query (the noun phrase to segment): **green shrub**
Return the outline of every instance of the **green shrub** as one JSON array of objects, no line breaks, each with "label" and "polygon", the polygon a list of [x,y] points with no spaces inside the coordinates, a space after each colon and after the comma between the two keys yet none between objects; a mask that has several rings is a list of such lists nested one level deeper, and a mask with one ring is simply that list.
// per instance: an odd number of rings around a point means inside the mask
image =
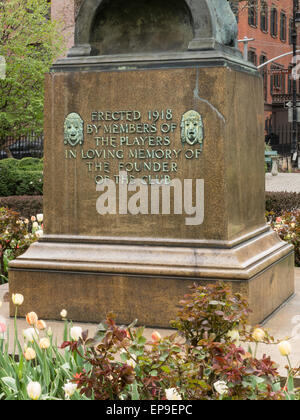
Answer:
[{"label": "green shrub", "polygon": [[0,197],[0,207],[5,207],[20,213],[21,217],[30,219],[31,216],[38,214],[43,213],[43,196],[30,196],[24,195],[26,196],[20,196]]},{"label": "green shrub", "polygon": [[16,182],[15,189],[15,195],[43,195],[43,173],[40,171],[24,171],[16,170],[15,173],[15,178]]},{"label": "green shrub", "polygon": [[33,158],[25,158],[20,160],[14,159],[4,159],[0,161],[0,196],[5,197],[5,196],[22,195],[41,195],[43,191],[43,163],[41,159]]},{"label": "green shrub", "polygon": [[41,159],[37,158],[28,157],[20,160],[19,160],[17,165],[19,169],[31,171],[42,171],[43,169],[43,163]]},{"label": "green shrub", "polygon": [[15,194],[15,179],[14,172],[11,170],[4,166],[0,166],[0,196],[10,196]]},{"label": "green shrub", "polygon": [[0,168],[3,167],[11,169],[17,168],[15,167],[19,164],[18,163],[17,159],[12,158],[8,158],[6,159],[0,160]]}]

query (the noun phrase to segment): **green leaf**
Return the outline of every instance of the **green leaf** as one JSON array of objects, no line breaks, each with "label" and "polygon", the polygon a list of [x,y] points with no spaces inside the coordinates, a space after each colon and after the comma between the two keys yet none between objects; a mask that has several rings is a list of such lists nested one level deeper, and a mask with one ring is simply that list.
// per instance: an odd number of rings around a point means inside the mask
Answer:
[{"label": "green leaf", "polygon": [[154,370],[150,371],[150,376],[156,376],[154,377],[158,376],[158,371],[157,370]]},{"label": "green leaf", "polygon": [[140,345],[144,345],[147,341],[145,337],[141,336],[140,336],[137,341],[138,344]]},{"label": "green leaf", "polygon": [[138,385],[136,381],[132,384],[131,388],[132,386],[131,392],[132,400],[140,400],[140,398],[138,390]]},{"label": "green leaf", "polygon": [[142,337],[144,331],[144,327],[139,327],[136,331],[135,333],[137,338],[138,338],[138,339]]},{"label": "green leaf", "polygon": [[18,391],[16,383],[16,380],[14,378],[10,377],[4,377],[2,378],[1,379],[1,380],[5,385],[6,386],[10,388],[12,390],[17,393]]}]

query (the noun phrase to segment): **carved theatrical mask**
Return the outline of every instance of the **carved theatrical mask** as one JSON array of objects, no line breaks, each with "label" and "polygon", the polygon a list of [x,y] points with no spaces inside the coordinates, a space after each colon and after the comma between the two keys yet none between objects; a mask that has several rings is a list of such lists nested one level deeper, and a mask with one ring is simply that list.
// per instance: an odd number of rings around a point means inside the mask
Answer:
[{"label": "carved theatrical mask", "polygon": [[82,145],[83,143],[83,121],[79,114],[75,113],[71,113],[66,117],[64,125],[64,143],[72,146],[76,146],[78,144]]},{"label": "carved theatrical mask", "polygon": [[192,146],[196,144],[200,144],[202,150],[202,145],[204,136],[203,129],[203,124],[201,115],[197,111],[191,110],[183,114],[181,122],[181,140],[183,144],[187,143]]}]

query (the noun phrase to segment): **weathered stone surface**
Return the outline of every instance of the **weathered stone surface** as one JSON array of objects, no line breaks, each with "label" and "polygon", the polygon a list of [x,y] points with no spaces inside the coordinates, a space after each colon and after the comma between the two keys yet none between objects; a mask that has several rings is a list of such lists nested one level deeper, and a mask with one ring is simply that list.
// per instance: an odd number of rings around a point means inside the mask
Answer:
[{"label": "weathered stone surface", "polygon": [[[264,226],[264,153],[263,142],[257,142],[256,138],[262,138],[262,125],[256,123],[263,117],[260,93],[261,78],[226,68],[212,69],[193,69],[110,72],[81,72],[61,74],[53,73],[47,76],[46,117],[46,155],[57,157],[45,161],[45,188],[44,204],[47,212],[46,235],[74,235],[100,237],[132,238],[141,237],[145,242],[174,240],[183,243],[195,242],[203,240],[228,241]],[[145,117],[150,109],[172,109],[174,114],[172,122],[178,126],[173,134],[169,135],[171,144],[163,149],[182,150],[178,159],[172,158],[178,165],[178,171],[164,173],[182,179],[204,179],[205,197],[204,224],[197,226],[185,226],[186,214],[179,215],[173,214],[157,217],[149,215],[121,215],[122,223],[116,223],[116,215],[106,215],[104,224],[103,217],[96,212],[96,201],[99,194],[96,190],[95,175],[105,173],[93,170],[89,173],[87,162],[100,162],[104,159],[83,159],[79,153],[102,148],[97,147],[93,136],[85,134],[85,142],[82,148],[77,148],[77,159],[65,158],[66,147],[61,137],[63,133],[64,119],[71,112],[78,112],[85,122],[90,122],[92,110],[117,110],[138,109]],[[180,125],[182,116],[188,109],[194,109],[202,115],[205,134],[203,150],[198,159],[186,159],[183,153],[191,148],[181,146]],[[110,175],[116,175],[120,172],[118,166],[123,159],[110,159]],[[118,146],[126,154],[128,150],[144,149],[144,146]],[[128,172],[138,177],[155,173],[147,171],[142,173]],[[249,100],[248,90],[260,92]],[[240,112],[243,106],[248,110],[244,113]],[[135,134],[133,138],[148,135]],[[159,150],[160,145],[149,149]],[[115,149],[106,145],[105,149]],[[146,160],[138,159],[139,164]],[[162,159],[153,159],[158,163]],[[252,183],[248,183],[251,175]]]}]

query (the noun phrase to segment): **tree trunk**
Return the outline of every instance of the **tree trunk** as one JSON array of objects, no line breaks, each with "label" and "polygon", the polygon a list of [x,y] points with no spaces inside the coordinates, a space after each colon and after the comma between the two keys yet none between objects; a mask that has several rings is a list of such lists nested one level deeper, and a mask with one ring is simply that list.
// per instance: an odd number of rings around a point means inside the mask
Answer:
[{"label": "tree trunk", "polygon": [[9,142],[7,141],[5,142],[4,143],[4,144],[0,146],[0,150],[2,150],[6,152],[8,158],[13,158],[12,152],[10,151],[9,146]]}]

